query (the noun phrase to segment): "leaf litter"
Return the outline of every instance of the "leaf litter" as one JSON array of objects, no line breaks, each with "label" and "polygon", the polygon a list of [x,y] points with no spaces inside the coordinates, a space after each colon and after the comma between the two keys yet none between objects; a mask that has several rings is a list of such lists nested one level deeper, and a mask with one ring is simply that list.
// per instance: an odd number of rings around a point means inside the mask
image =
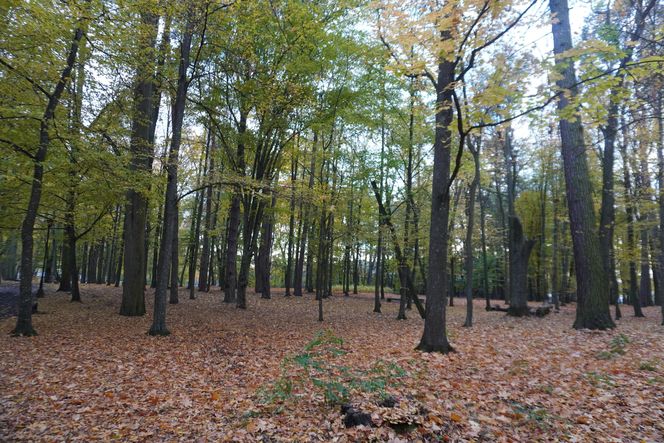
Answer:
[{"label": "leaf litter", "polygon": [[[83,304],[71,303],[51,286],[40,302],[41,313],[32,317],[39,336],[28,338],[9,337],[15,318],[0,320],[0,411],[0,441],[328,441],[341,442],[364,441],[602,441],[607,442],[664,441],[664,327],[659,325],[658,307],[645,308],[646,318],[623,317],[614,331],[575,331],[573,305],[543,318],[510,318],[501,313],[484,311],[477,300],[474,327],[462,328],[466,307],[460,299],[448,311],[448,332],[458,352],[450,355],[426,354],[415,351],[424,324],[414,310],[405,321],[396,321],[398,303],[383,303],[383,314],[373,314],[369,295],[325,299],[325,322],[317,322],[317,305],[312,296],[285,298],[277,289],[271,301],[250,294],[246,312],[224,303],[219,290],[198,294],[197,300],[189,300],[183,292],[180,304],[168,306],[169,337],[150,337],[146,333],[151,323],[152,291],[147,291],[148,315],[136,318],[118,316],[121,290],[101,285],[82,285]],[[349,427],[343,409],[369,415],[371,421]]]}]

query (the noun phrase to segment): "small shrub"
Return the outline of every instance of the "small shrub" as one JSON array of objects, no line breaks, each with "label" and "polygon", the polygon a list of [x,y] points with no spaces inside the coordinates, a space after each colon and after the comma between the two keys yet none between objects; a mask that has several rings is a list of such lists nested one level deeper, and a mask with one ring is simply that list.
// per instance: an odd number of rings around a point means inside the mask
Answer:
[{"label": "small shrub", "polygon": [[596,357],[601,360],[609,360],[615,357],[620,355],[624,355],[626,351],[625,349],[626,345],[630,342],[629,338],[625,335],[621,333],[612,338],[610,342],[610,347],[608,351],[602,351],[596,354]]},{"label": "small shrub", "polygon": [[338,363],[338,357],[345,355],[346,351],[342,348],[343,340],[335,335],[330,331],[320,331],[304,348],[302,353],[284,359],[282,363],[282,374],[270,387],[261,389],[259,395],[263,403],[283,403],[293,398],[298,392],[314,390],[322,394],[327,404],[338,405],[346,403],[354,393],[378,393],[381,398],[386,397],[388,386],[397,383],[398,379],[407,375],[406,371],[397,364],[380,360],[367,370],[357,370]]}]

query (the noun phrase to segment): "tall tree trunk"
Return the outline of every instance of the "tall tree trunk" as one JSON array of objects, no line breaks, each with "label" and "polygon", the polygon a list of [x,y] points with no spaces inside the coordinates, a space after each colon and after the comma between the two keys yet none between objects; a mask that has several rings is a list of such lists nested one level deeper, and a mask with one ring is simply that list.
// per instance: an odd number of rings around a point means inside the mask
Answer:
[{"label": "tall tree trunk", "polygon": [[32,291],[34,226],[40,204],[42,189],[43,170],[50,143],[50,127],[63,92],[71,76],[78,52],[79,45],[84,35],[84,22],[80,21],[71,41],[66,58],[65,65],[53,90],[48,97],[48,101],[40,122],[39,139],[37,151],[34,156],[33,174],[31,184],[31,189],[26,211],[21,228],[21,240],[22,246],[20,266],[20,278],[18,308],[17,323],[11,334],[18,336],[32,336],[37,334],[32,325],[33,297]]},{"label": "tall tree trunk", "polygon": [[641,307],[641,303],[638,292],[637,285],[638,285],[637,278],[636,264],[635,259],[636,251],[634,226],[635,220],[634,194],[631,183],[631,177],[629,169],[629,159],[627,156],[626,147],[623,143],[620,148],[623,159],[624,182],[626,202],[625,207],[627,218],[627,246],[629,257],[629,300],[633,307],[635,317],[644,317]]},{"label": "tall tree trunk", "polygon": [[287,245],[287,256],[285,273],[284,278],[285,296],[291,296],[291,291],[290,293],[292,282],[294,242],[295,218],[295,190],[297,175],[297,157],[294,152],[291,162],[291,189],[290,204],[289,211],[290,209]]},{"label": "tall tree trunk", "polygon": [[467,307],[466,308],[466,318],[464,324],[465,327],[472,327],[473,319],[473,240],[475,205],[475,200],[480,181],[479,140],[477,142],[477,146],[472,146],[472,141],[469,140],[468,145],[473,156],[474,166],[474,175],[469,187],[467,203],[466,207],[467,213],[467,228],[464,246],[465,294]]},{"label": "tall tree trunk", "polygon": [[[226,261],[226,274],[224,280],[224,302],[229,303],[234,303],[237,299],[237,258],[240,217],[241,189],[235,189],[232,197],[230,211],[229,209]],[[238,139],[236,155],[236,173],[241,177],[245,175],[245,150],[244,139],[247,127],[247,110],[241,110],[238,125]]]},{"label": "tall tree trunk", "polygon": [[[298,254],[299,258],[296,262],[295,268],[294,291],[294,296],[302,296],[303,282],[304,276],[305,254],[307,254],[306,283],[306,288],[310,293],[312,288],[311,279],[312,281],[310,262],[311,264],[310,252],[312,248],[311,241],[307,242],[307,238],[311,229],[310,222],[313,217],[313,213],[311,212],[310,205],[305,205],[301,223],[301,234],[299,240]],[[318,141],[318,137],[317,132],[314,132],[312,147],[310,166],[310,172],[308,186],[310,192],[313,190],[315,177],[316,163],[316,152]]]},{"label": "tall tree trunk", "polygon": [[655,107],[655,115],[657,115],[657,157],[658,165],[657,174],[658,194],[657,198],[658,204],[659,226],[658,232],[659,250],[656,270],[659,272],[657,291],[659,294],[659,299],[661,304],[662,316],[662,325],[664,325],[664,117],[663,110],[664,94],[661,88],[656,92]]},{"label": "tall tree trunk", "polygon": [[[149,331],[149,335],[166,335],[170,334],[166,326],[167,289],[170,278],[171,264],[174,240],[178,234],[177,229],[178,217],[177,210],[177,185],[178,159],[181,142],[187,91],[189,83],[187,73],[190,62],[190,52],[193,32],[191,19],[191,15],[187,19],[181,41],[177,85],[172,108],[172,136],[166,165],[167,181],[163,221],[163,232],[158,263],[158,278],[155,296],[153,322]],[[177,273],[177,268],[172,271]],[[190,10],[188,14],[193,14]]]},{"label": "tall tree trunk", "polygon": [[[447,270],[449,238],[448,231],[450,197],[449,193],[450,181],[451,146],[452,140],[450,128],[453,119],[452,96],[455,67],[454,62],[444,59],[439,61],[436,89],[436,104],[433,171],[432,187],[428,277],[426,305],[426,315],[423,334],[417,349],[427,352],[437,352],[448,353],[454,350],[447,340],[446,319],[446,299],[449,288]],[[452,38],[449,32],[443,31],[442,39],[447,40]]]},{"label": "tall tree trunk", "polygon": [[[604,329],[616,327],[609,313],[609,287],[599,251],[599,237],[596,230],[595,214],[592,199],[592,189],[580,118],[576,115],[568,118],[561,116],[559,122],[562,148],[563,168],[565,173],[569,216],[572,236],[577,287],[577,307],[574,329]],[[563,55],[573,48],[572,43],[567,0],[550,0],[550,11],[556,17],[552,22],[552,29],[554,44],[555,65],[563,74],[557,81],[557,86],[566,93],[559,96],[558,109],[563,112],[577,95],[577,81],[574,65]]]},{"label": "tall tree trunk", "polygon": [[[128,189],[125,211],[124,236],[124,275],[122,301],[119,315],[130,316],[141,316],[145,314],[145,299],[144,295],[145,283],[144,269],[146,265],[145,245],[148,201],[140,189]],[[153,155],[152,132],[154,113],[155,90],[153,77],[154,71],[154,61],[148,56],[148,61],[139,64],[135,80],[133,117],[130,147],[131,154],[130,171],[146,176],[150,175]],[[142,12],[141,21],[148,31],[140,34],[139,46],[144,51],[150,51],[155,48],[159,17],[151,12]]]}]

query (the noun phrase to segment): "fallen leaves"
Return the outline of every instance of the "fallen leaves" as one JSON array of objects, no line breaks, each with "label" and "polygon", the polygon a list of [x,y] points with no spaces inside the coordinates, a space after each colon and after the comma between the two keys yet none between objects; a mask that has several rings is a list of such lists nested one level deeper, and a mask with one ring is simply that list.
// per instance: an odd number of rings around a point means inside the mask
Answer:
[{"label": "fallen leaves", "polygon": [[[317,305],[311,296],[283,298],[276,290],[272,301],[250,296],[246,312],[222,303],[219,291],[199,295],[195,301],[183,296],[179,305],[169,306],[168,323],[173,335],[159,339],[145,335],[152,319],[117,316],[121,291],[104,286],[82,285],[84,305],[70,304],[66,295],[48,291],[39,308],[48,313],[33,317],[40,336],[29,338],[0,337],[0,441],[171,441],[175,440],[240,441],[482,441],[664,441],[664,341],[655,308],[646,308],[647,319],[623,317],[616,331],[596,332],[571,330],[574,314],[570,306],[543,319],[516,319],[477,308],[474,328],[461,328],[466,307],[461,301],[449,310],[449,329],[457,355],[422,354],[413,350],[421,334],[422,322],[415,314],[405,321],[395,321],[397,304],[385,304],[383,316],[372,314],[372,300],[360,297],[334,297],[325,302],[326,322],[317,323]],[[371,425],[346,428],[338,408],[329,406],[320,390],[297,387],[291,399],[262,404],[260,392],[280,380],[302,379],[304,369],[292,365],[284,375],[284,362],[298,356],[306,363],[305,348],[323,327],[343,339],[344,353],[332,371],[329,381],[349,383],[345,367],[359,383],[371,383],[377,363],[404,370],[399,378],[385,384],[384,390],[396,400],[392,406],[380,403],[380,396],[370,390],[351,389],[353,406],[371,416]],[[0,320],[0,329],[9,332],[15,319]]]}]

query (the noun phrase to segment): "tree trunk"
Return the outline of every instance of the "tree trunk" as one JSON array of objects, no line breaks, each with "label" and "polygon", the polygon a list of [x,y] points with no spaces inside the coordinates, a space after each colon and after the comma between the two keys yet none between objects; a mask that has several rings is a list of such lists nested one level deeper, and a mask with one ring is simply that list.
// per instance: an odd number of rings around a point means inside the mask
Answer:
[{"label": "tree trunk", "polygon": [[[177,210],[177,186],[178,158],[182,135],[182,130],[185,108],[187,91],[189,83],[187,76],[189,65],[192,36],[192,28],[191,17],[188,16],[180,47],[180,52],[177,87],[172,108],[172,136],[166,165],[167,181],[163,221],[163,232],[158,263],[158,278],[155,296],[153,322],[149,331],[149,335],[170,335],[166,325],[167,287],[170,279],[171,265],[174,241],[178,234],[177,229],[178,217]],[[176,273],[177,269],[172,270]]]},{"label": "tree trunk", "polygon": [[[124,275],[122,301],[119,315],[130,316],[141,316],[145,314],[145,299],[144,295],[145,283],[144,269],[146,265],[145,245],[148,202],[146,197],[139,189],[128,189],[125,211],[124,236]],[[130,148],[131,154],[130,171],[146,176],[150,175],[153,155],[152,132],[155,92],[153,75],[154,71],[154,60],[149,60],[145,63],[140,63],[136,75],[134,93],[134,105]],[[142,23],[150,32],[141,33],[140,46],[142,50],[150,50],[155,47],[159,16],[145,11],[141,16]]]},{"label": "tree trunk", "polygon": [[[198,286],[198,290],[202,292],[208,292],[209,288],[207,284],[210,258],[210,234],[212,219],[212,186],[208,185],[205,190],[205,214],[200,264]],[[206,153],[206,157],[209,157],[209,168],[207,168],[209,177],[214,171],[214,158]],[[215,137],[209,132],[209,136],[210,140],[207,149],[214,152],[215,144]]]},{"label": "tree trunk", "polygon": [[641,307],[641,303],[638,292],[637,285],[637,275],[635,258],[636,252],[634,225],[635,221],[634,194],[631,183],[631,177],[629,167],[629,159],[627,155],[626,147],[623,143],[620,148],[623,159],[623,168],[624,176],[625,196],[626,200],[625,209],[627,217],[627,247],[629,258],[629,300],[633,307],[635,317],[644,317]]},{"label": "tree trunk", "polygon": [[[449,188],[452,138],[449,127],[453,119],[452,96],[455,66],[453,62],[444,59],[439,62],[436,89],[436,104],[433,171],[431,207],[428,278],[426,305],[426,315],[423,334],[417,349],[427,352],[437,352],[448,353],[454,351],[447,338],[446,323],[446,300],[448,289],[447,270],[449,234],[448,230],[450,197]],[[443,40],[451,39],[449,32],[443,31]]]},{"label": "tree trunk", "polygon": [[290,210],[288,234],[287,257],[284,279],[285,292],[285,296],[291,296],[291,288],[293,280],[293,265],[294,241],[295,219],[295,190],[297,175],[297,158],[294,153],[291,162],[291,187],[290,205],[289,210]]},{"label": "tree trunk", "polygon": [[[566,184],[569,215],[573,246],[577,288],[577,307],[574,329],[604,329],[616,327],[609,313],[609,287],[601,258],[592,198],[592,189],[581,123],[578,115],[568,118],[561,116],[559,120],[563,162]],[[550,10],[556,19],[552,21],[552,29],[554,44],[555,66],[561,70],[563,76],[555,83],[566,93],[559,96],[558,109],[562,111],[568,108],[571,99],[577,96],[577,82],[574,64],[562,56],[572,48],[572,43],[567,0],[550,0]]]},{"label": "tree trunk", "polygon": [[[237,262],[238,240],[240,217],[240,209],[241,189],[235,189],[232,199],[228,219],[228,228],[226,262],[226,274],[224,280],[224,302],[229,303],[236,302],[237,296]],[[247,116],[247,111],[241,109],[238,127],[238,139],[236,155],[237,168],[236,172],[240,177],[245,175],[245,155],[244,136],[246,132]]]},{"label": "tree trunk", "polygon": [[508,315],[520,317],[528,315],[529,311],[527,303],[528,301],[528,264],[531,251],[535,244],[535,240],[525,238],[519,217],[511,217],[512,245],[512,250],[510,253],[511,286],[510,305],[508,309]]},{"label": "tree trunk", "polygon": [[42,189],[43,170],[50,143],[50,127],[63,92],[71,76],[78,52],[79,45],[84,35],[83,22],[81,21],[73,36],[67,55],[65,66],[53,90],[48,97],[48,101],[40,122],[39,139],[37,151],[34,156],[34,163],[30,194],[25,215],[21,228],[21,241],[22,245],[20,267],[20,278],[18,308],[17,323],[11,334],[18,336],[32,336],[37,334],[32,325],[33,297],[32,290],[34,226],[40,204]]},{"label": "tree trunk", "polygon": [[658,232],[659,250],[657,261],[658,265],[656,269],[659,273],[657,289],[661,305],[662,317],[662,325],[664,325],[664,118],[663,109],[664,93],[659,88],[655,102],[655,115],[657,115],[657,155],[658,167],[657,174],[658,194],[657,198],[658,204],[659,226]]},{"label": "tree trunk", "polygon": [[469,187],[467,203],[466,207],[467,211],[467,227],[466,236],[464,244],[465,291],[466,303],[466,318],[463,326],[472,328],[473,315],[473,237],[475,206],[475,200],[480,180],[479,143],[479,139],[477,142],[478,146],[472,146],[472,142],[469,140],[468,144],[474,160],[474,174],[473,179]]},{"label": "tree trunk", "polygon": [[177,203],[176,202],[175,215],[175,223],[171,255],[170,272],[170,281],[169,304],[179,304],[179,282],[178,278],[179,258],[179,237],[178,233],[179,225],[179,212]]}]

